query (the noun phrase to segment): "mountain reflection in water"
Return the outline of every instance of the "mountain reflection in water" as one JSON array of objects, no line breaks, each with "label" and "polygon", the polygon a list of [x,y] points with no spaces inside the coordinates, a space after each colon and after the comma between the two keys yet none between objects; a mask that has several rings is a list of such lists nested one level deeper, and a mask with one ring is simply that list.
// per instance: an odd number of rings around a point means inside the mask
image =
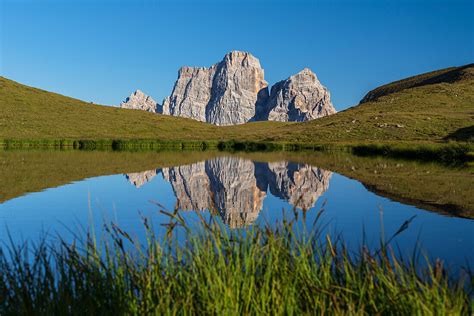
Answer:
[{"label": "mountain reflection in water", "polygon": [[256,220],[261,209],[268,190],[270,190],[271,194],[284,200],[295,207],[307,210],[314,206],[317,200],[328,188],[332,172],[308,165],[283,161],[266,163],[252,161],[234,157],[220,157],[188,165],[146,171],[138,173],[125,174],[128,181],[138,188],[151,180],[160,173],[171,185],[177,200],[177,208],[181,210],[214,210],[218,212],[226,224],[232,228],[240,227],[251,224]]}]

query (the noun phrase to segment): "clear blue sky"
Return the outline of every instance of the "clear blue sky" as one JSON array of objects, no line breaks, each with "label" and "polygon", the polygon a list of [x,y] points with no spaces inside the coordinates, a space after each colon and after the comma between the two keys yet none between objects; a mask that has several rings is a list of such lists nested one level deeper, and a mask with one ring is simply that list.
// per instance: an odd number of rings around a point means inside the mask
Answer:
[{"label": "clear blue sky", "polygon": [[73,1],[16,1],[0,0],[0,7],[0,75],[33,86],[101,104],[116,105],[138,87],[159,102],[170,94],[180,66],[208,66],[222,59],[225,53],[232,50],[249,51],[260,59],[270,85],[291,75],[309,66],[331,92],[333,102],[339,111],[356,104],[367,91],[379,85],[415,74],[440,68],[474,62],[474,1],[423,1],[419,0],[405,1],[378,0],[370,1],[230,1]]}]

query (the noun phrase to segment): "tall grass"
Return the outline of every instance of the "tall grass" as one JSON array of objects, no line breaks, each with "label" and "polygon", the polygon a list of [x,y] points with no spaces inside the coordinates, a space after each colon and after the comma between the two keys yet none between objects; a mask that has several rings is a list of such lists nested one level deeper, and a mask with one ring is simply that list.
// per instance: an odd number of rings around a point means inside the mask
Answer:
[{"label": "tall grass", "polygon": [[140,314],[343,314],[385,314],[392,315],[467,314],[472,311],[471,285],[459,280],[452,280],[439,261],[422,269],[415,264],[398,259],[383,240],[378,251],[372,253],[363,246],[358,254],[350,254],[341,240],[322,235],[317,229],[295,229],[295,221],[285,221],[272,228],[259,226],[243,230],[227,230],[217,218],[203,219],[196,226],[190,227],[177,212],[171,214],[165,239],[158,239],[149,220],[143,219],[147,232],[146,245],[136,241],[114,224],[105,225],[107,237],[99,241],[90,233],[83,243],[62,243],[58,246],[43,242],[36,246],[12,246],[0,249],[0,314]]}]

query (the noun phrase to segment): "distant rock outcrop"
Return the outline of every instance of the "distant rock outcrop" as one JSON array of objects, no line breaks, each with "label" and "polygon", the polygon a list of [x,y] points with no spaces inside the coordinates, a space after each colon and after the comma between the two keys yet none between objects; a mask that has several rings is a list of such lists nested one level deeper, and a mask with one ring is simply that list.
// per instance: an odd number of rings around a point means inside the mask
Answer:
[{"label": "distant rock outcrop", "polygon": [[160,106],[149,96],[148,96],[141,91],[137,90],[124,100],[120,105],[121,108],[142,110],[155,113],[160,113],[161,111]]},{"label": "distant rock outcrop", "polygon": [[289,122],[287,121],[295,121],[300,122],[318,118],[336,113],[336,111],[331,102],[329,92],[319,81],[314,73],[310,69],[306,68],[295,75],[291,76],[287,79],[277,83],[271,88],[271,92],[269,100],[266,106],[267,112],[261,119],[264,120]]},{"label": "distant rock outcrop", "polygon": [[227,54],[222,61],[208,68],[196,67],[181,67],[172,94],[163,101],[163,114],[185,117],[218,125],[234,125],[259,120],[288,121],[305,121],[336,113],[330,99],[329,91],[323,87],[313,72],[307,68],[283,81],[279,82],[272,87],[270,96],[268,90],[268,85],[264,78],[264,71],[261,67],[259,60],[247,52],[234,51]]},{"label": "distant rock outcrop", "polygon": [[223,61],[217,65],[216,72],[214,79],[211,99],[208,107],[206,110],[206,117],[208,122],[218,125],[228,125],[241,124],[249,121],[254,118],[260,107],[264,107],[268,97],[268,85],[264,78],[264,71],[261,67],[259,60],[249,53],[235,51],[226,55]]},{"label": "distant rock outcrop", "polygon": [[268,95],[268,85],[264,78],[264,71],[261,67],[258,59],[246,52],[234,51],[225,55],[223,60],[209,68],[197,67],[182,67],[178,74],[178,78],[174,86],[171,96],[166,98],[163,103],[163,113],[171,115],[186,117],[218,125],[232,125],[245,123],[255,118],[256,111],[261,107],[265,106]]},{"label": "distant rock outcrop", "polygon": [[206,109],[211,97],[212,83],[214,76],[216,66],[209,67],[211,68],[186,67],[182,67],[179,71],[177,80],[174,86],[172,94],[163,101],[163,114],[177,116],[194,119],[199,121],[206,122]]}]

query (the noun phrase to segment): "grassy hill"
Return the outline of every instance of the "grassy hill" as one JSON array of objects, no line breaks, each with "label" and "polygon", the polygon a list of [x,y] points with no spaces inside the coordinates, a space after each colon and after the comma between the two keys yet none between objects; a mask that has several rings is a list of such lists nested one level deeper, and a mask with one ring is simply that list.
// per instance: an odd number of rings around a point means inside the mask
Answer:
[{"label": "grassy hill", "polygon": [[363,103],[331,116],[312,121],[300,123],[256,122],[235,126],[219,127],[187,119],[154,114],[137,110],[129,110],[97,105],[31,87],[0,77],[0,140],[14,139],[22,141],[44,139],[150,139],[164,141],[217,141],[226,140],[304,143],[352,143],[442,142],[451,137],[466,140],[471,138],[474,121],[474,68],[472,64],[461,67],[445,69],[395,82],[373,90],[373,101]]},{"label": "grassy hill", "polygon": [[474,76],[474,72],[473,70],[474,64],[469,64],[464,66],[447,68],[430,72],[400,80],[381,86],[368,92],[360,102],[362,103],[374,101],[381,97],[404,90],[420,86],[441,83],[453,83],[461,80],[472,79]]},{"label": "grassy hill", "polygon": [[7,139],[66,139],[70,138],[97,139],[117,138],[121,139],[138,138],[150,138],[173,139],[175,134],[188,139],[206,139],[212,136],[210,126],[193,120],[151,114],[143,111],[129,110],[97,105],[38,89],[29,87],[4,78],[0,78],[0,138]]}]

